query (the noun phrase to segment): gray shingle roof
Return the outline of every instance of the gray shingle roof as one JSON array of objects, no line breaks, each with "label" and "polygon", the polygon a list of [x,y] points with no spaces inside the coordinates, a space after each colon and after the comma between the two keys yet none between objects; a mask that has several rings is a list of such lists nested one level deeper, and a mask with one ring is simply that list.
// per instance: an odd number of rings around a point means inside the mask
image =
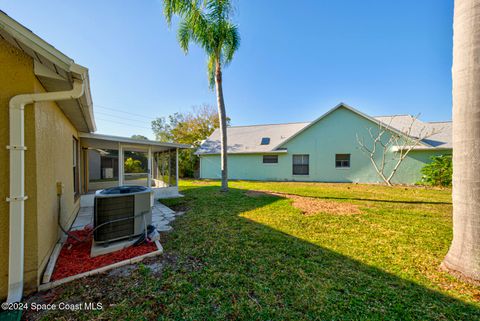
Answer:
[{"label": "gray shingle roof", "polygon": [[[273,148],[280,144],[295,133],[299,131],[309,124],[309,122],[302,123],[294,123],[245,126],[233,126],[227,128],[228,146],[227,153],[248,153],[271,152]],[[196,154],[216,154],[220,153],[220,132],[217,128],[208,139],[204,141],[198,149]],[[263,137],[269,137],[271,142],[267,145],[261,145],[261,141]]]},{"label": "gray shingle roof", "polygon": [[433,147],[438,148],[443,148],[450,149],[453,147],[452,138],[452,122],[451,121],[447,122],[435,122],[425,123],[437,132],[439,132],[424,140],[425,142]]},{"label": "gray shingle roof", "polygon": [[[264,125],[240,126],[228,127],[227,131],[228,141],[228,153],[236,154],[243,153],[257,153],[280,152],[282,150],[274,149],[312,123],[310,122],[303,122],[301,123],[272,124]],[[411,131],[411,136],[416,137],[423,132],[430,132],[433,130],[437,133],[422,141],[427,145],[420,147],[428,149],[433,148],[452,148],[451,129],[451,122],[422,122],[416,118]],[[401,132],[406,132],[414,119],[412,115],[393,115],[391,116],[384,116],[372,117],[369,119],[375,119]],[[198,154],[220,154],[220,132],[218,129],[213,132],[211,136],[203,142],[196,152]],[[270,137],[270,144],[266,145],[261,145],[262,138]],[[339,104],[345,107],[350,108],[355,112],[359,112],[350,107]]]},{"label": "gray shingle roof", "polygon": [[412,137],[417,137],[423,133],[435,133],[422,141],[434,148],[452,148],[452,122],[424,122],[418,119],[414,119],[413,115],[393,115],[391,116],[379,116],[374,118],[402,132],[407,132],[413,120],[412,129],[410,133]]}]

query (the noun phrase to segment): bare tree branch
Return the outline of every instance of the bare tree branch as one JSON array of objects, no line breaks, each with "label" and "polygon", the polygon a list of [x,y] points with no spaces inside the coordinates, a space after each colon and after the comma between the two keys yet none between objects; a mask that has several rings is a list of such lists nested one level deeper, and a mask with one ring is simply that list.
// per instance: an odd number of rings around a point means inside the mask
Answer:
[{"label": "bare tree branch", "polygon": [[[372,127],[366,128],[371,140],[371,148],[366,144],[364,138],[356,134],[357,142],[361,151],[368,156],[372,165],[377,173],[388,186],[392,186],[392,180],[400,166],[409,153],[419,145],[423,140],[442,131],[433,129],[429,131],[425,125],[414,134],[414,128],[420,114],[414,117],[408,127],[399,131],[393,130],[391,125],[394,118],[392,116],[388,124],[379,121],[377,130],[375,132]],[[389,169],[386,165],[392,162],[395,164]],[[388,139],[383,138],[388,135]],[[393,157],[389,158],[390,154]]]}]

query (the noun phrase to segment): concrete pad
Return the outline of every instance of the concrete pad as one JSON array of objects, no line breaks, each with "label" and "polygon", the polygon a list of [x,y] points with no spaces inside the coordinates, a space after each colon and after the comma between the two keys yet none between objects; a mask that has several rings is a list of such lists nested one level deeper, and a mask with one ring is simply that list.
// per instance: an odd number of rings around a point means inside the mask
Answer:
[{"label": "concrete pad", "polygon": [[134,244],[137,240],[137,238],[130,240],[118,241],[109,243],[107,247],[105,244],[97,244],[96,242],[92,242],[92,246],[90,256],[94,257],[102,255],[121,250],[130,246]]}]

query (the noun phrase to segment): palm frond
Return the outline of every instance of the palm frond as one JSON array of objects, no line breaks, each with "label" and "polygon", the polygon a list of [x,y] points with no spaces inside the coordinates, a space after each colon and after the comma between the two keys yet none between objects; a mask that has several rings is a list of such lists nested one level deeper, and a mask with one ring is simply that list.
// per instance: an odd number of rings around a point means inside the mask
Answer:
[{"label": "palm frond", "polygon": [[187,22],[185,21],[181,21],[177,32],[177,36],[180,46],[185,53],[186,54],[188,53],[189,47],[190,42],[192,33]]},{"label": "palm frond", "polygon": [[209,84],[213,88],[214,82],[216,64],[227,65],[232,61],[234,53],[237,51],[240,45],[240,39],[238,27],[230,21],[230,17],[233,13],[233,7],[230,0],[164,0],[164,14],[167,21],[170,25],[173,16],[177,14],[180,18],[179,28],[177,32],[177,37],[180,45],[184,52],[188,53],[190,43],[193,42],[200,46],[206,52],[208,59],[207,63]]},{"label": "palm frond", "polygon": [[232,61],[234,53],[237,51],[240,45],[240,37],[239,33],[238,28],[237,26],[229,22],[227,22],[227,23],[224,33],[225,31],[225,40],[224,40],[222,48],[224,53],[225,61],[226,65]]},{"label": "palm frond", "polygon": [[216,59],[215,55],[212,54],[208,56],[207,67],[207,74],[210,88],[213,89],[215,84],[215,80],[216,64]]},{"label": "palm frond", "polygon": [[210,20],[216,22],[217,24],[221,22],[222,21],[228,20],[229,16],[231,16],[233,7],[230,0],[207,0],[205,6],[206,9],[208,13]]},{"label": "palm frond", "polygon": [[163,12],[168,25],[170,26],[171,24],[171,20],[174,15],[183,15],[187,14],[190,8],[192,0],[164,0],[163,3]]}]

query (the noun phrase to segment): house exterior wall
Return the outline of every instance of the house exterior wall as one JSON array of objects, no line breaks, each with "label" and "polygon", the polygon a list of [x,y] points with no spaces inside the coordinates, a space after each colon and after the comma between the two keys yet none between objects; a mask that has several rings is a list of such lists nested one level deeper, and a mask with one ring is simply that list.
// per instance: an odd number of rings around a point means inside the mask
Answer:
[{"label": "house exterior wall", "polygon": [[[24,288],[27,293],[36,289],[49,256],[59,236],[56,218],[57,209],[56,188],[56,181],[61,181],[65,183],[65,193],[62,216],[65,226],[72,220],[79,202],[74,200],[72,195],[73,183],[72,156],[72,146],[71,137],[78,134],[55,103],[51,102],[25,106],[25,144],[27,148],[25,155],[25,188],[28,198],[25,202],[25,243]],[[45,91],[34,74],[33,59],[2,39],[0,39],[0,179],[0,299],[6,298],[8,288],[9,213],[9,203],[5,200],[9,195],[9,154],[5,146],[9,145],[9,102],[12,97],[19,94]]]},{"label": "house exterior wall", "polygon": [[[61,235],[58,225],[58,213],[57,182],[61,182],[64,187],[61,203],[60,221],[63,227],[68,228],[73,222],[79,207],[79,195],[74,196],[73,159],[73,140],[74,136],[79,142],[78,132],[66,117],[56,103],[50,101],[35,104],[36,168],[37,201],[38,221],[42,223],[37,225],[38,233],[38,277],[40,278],[56,243]],[[44,92],[42,85],[37,81],[36,92]],[[78,174],[82,172],[79,167]],[[80,160],[77,166],[81,166]],[[77,154],[80,155],[80,149]]]},{"label": "house exterior wall", "polygon": [[[1,74],[0,81],[0,207],[0,298],[6,297],[8,289],[8,265],[9,243],[9,203],[5,200],[9,195],[9,151],[5,148],[9,143],[9,99],[18,94],[32,92],[35,87],[35,77],[33,73],[33,63],[32,59],[9,44],[4,40],[0,38],[0,70]],[[25,203],[25,261],[24,270],[25,290],[29,291],[36,287],[37,274],[37,210],[36,206],[37,202],[36,192],[37,188],[36,182],[35,121],[34,107],[30,105],[25,107],[25,143],[28,149],[25,153],[25,191],[29,198]]]},{"label": "house exterior wall", "polygon": [[[365,137],[365,143],[369,142],[367,128],[377,129],[377,125],[369,120],[345,108],[339,108],[282,146],[287,148],[288,153],[278,155],[278,164],[262,164],[263,154],[229,154],[228,159],[228,170],[229,178],[233,179],[295,181],[355,182],[364,183],[376,183],[381,181],[371,164],[369,158],[358,148],[357,135]],[[393,180],[396,183],[414,184],[421,179],[420,169],[428,162],[432,156],[452,152],[428,151],[412,151],[401,165]],[[201,159],[200,172],[201,178],[220,179],[220,155],[202,155]],[[292,175],[292,158],[293,154],[309,154],[309,175]],[[350,168],[335,168],[335,154],[351,154]],[[393,152],[389,152],[387,158],[393,158]],[[380,157],[380,152],[375,156]]]}]

